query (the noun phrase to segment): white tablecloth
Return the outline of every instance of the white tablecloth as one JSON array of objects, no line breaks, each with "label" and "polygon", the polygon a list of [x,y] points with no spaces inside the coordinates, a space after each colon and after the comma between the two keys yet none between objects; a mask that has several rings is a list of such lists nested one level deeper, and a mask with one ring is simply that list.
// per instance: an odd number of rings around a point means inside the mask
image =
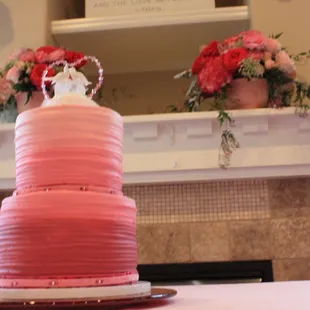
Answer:
[{"label": "white tablecloth", "polygon": [[131,309],[186,310],[184,309],[193,310],[310,310],[310,281],[303,281],[299,282],[284,282],[264,283],[242,284],[216,285],[182,286],[170,287],[177,290],[178,294],[165,303],[160,305],[154,305],[134,307],[130,308]]}]

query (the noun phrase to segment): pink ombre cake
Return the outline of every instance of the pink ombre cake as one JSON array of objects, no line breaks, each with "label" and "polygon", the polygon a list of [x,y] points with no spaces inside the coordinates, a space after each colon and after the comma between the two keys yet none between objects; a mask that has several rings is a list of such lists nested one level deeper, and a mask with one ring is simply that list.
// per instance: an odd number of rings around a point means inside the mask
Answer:
[{"label": "pink ombre cake", "polygon": [[[46,106],[26,111],[19,115],[16,124],[16,190],[12,196],[3,201],[0,216],[0,286],[4,289],[62,289],[66,297],[66,289],[101,288],[109,286],[136,285],[138,281],[137,265],[136,208],[135,201],[122,195],[123,174],[122,170],[123,152],[123,124],[122,117],[111,109],[100,107],[87,97],[72,92],[50,100]],[[144,288],[142,294],[150,294],[150,286]],[[33,297],[41,298],[39,293]]]}]

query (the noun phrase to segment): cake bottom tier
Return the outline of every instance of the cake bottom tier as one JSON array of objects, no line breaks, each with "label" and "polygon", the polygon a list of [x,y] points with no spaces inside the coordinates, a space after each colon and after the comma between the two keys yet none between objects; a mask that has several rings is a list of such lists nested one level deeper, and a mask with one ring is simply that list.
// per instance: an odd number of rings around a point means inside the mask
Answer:
[{"label": "cake bottom tier", "polygon": [[112,195],[86,191],[61,191],[54,190],[46,192],[36,192],[9,197],[3,201],[0,216],[0,287],[69,287],[114,285],[138,282],[137,270],[136,211],[135,202],[123,196]]}]

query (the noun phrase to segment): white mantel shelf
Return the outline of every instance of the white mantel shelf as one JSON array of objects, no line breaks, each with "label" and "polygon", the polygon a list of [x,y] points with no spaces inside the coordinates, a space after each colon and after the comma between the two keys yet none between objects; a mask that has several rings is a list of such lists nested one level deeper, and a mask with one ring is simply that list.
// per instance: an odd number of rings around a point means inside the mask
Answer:
[{"label": "white mantel shelf", "polygon": [[226,169],[220,169],[218,165],[218,154],[221,131],[217,119],[217,112],[186,113],[142,116],[125,117],[125,182],[130,184],[135,183],[177,182],[188,181],[249,178],[264,177],[277,177],[310,175],[310,116],[303,118],[296,115],[294,107],[281,110],[269,109],[243,110],[231,111],[230,113],[236,122],[236,126],[231,129],[240,143],[240,148],[233,154],[230,167]]},{"label": "white mantel shelf", "polygon": [[57,44],[62,46],[96,56],[102,61],[106,74],[176,70],[187,68],[196,56],[200,46],[214,40],[222,40],[227,37],[248,29],[249,25],[249,14],[247,5],[238,7],[222,8],[181,12],[151,16],[124,16],[74,19],[70,20],[57,20],[52,22],[51,31]]},{"label": "white mantel shelf", "polygon": [[[294,107],[281,110],[268,109],[250,110],[240,110],[230,112],[237,125],[232,129],[239,142],[241,147],[233,154],[230,167],[223,170],[218,167],[218,152],[220,140],[221,130],[216,119],[218,112],[210,112],[133,116],[124,117],[125,126],[124,147],[124,176],[125,184],[138,184],[208,180],[234,179],[247,178],[301,176],[310,175],[310,116],[302,118],[296,115]],[[0,125],[0,189],[15,188],[14,125]]]}]

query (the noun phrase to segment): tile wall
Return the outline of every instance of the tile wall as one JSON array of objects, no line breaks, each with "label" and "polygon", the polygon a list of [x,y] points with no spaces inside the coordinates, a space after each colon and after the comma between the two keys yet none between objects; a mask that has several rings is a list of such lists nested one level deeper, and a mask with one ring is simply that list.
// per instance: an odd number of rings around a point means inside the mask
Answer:
[{"label": "tile wall", "polygon": [[140,263],[210,262],[215,261],[229,261],[271,259],[273,263],[275,280],[297,280],[310,279],[310,178],[291,179],[221,181],[211,182],[159,185],[125,186],[124,193],[136,199],[138,210],[138,226],[137,230],[139,246],[139,255]]}]

